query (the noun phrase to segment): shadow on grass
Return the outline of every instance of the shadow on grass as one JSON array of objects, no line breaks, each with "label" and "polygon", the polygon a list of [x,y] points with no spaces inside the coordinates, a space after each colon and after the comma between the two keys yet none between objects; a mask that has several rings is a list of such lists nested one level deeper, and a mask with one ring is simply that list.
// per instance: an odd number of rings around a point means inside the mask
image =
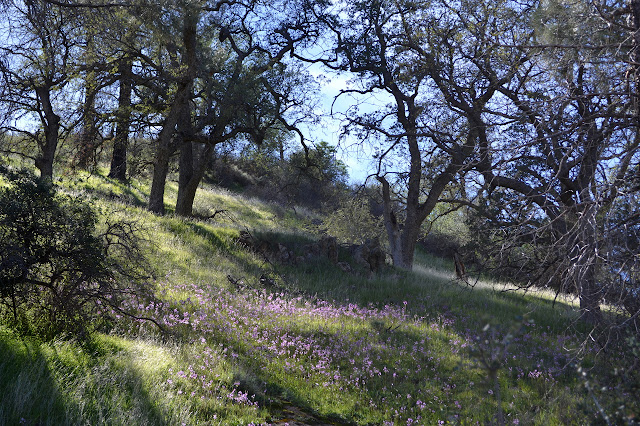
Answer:
[{"label": "shadow on grass", "polygon": [[131,182],[122,182],[99,173],[89,174],[82,173],[73,177],[65,186],[72,188],[79,188],[87,191],[91,194],[108,200],[117,201],[136,207],[145,207],[147,204],[147,194],[145,194],[139,189],[134,187]]},{"label": "shadow on grass", "polygon": [[[339,305],[354,304],[364,307],[371,305],[381,309],[386,305],[401,307],[408,301],[407,314],[430,317],[451,314],[459,318],[468,318],[467,325],[474,322],[480,329],[490,316],[495,321],[510,321],[514,318],[527,315],[541,326],[549,327],[556,332],[564,331],[568,322],[575,322],[578,309],[560,300],[552,301],[531,293],[524,295],[520,293],[499,291],[483,287],[469,288],[453,280],[440,270],[433,270],[424,267],[417,271],[404,271],[388,265],[380,274],[372,276],[362,268],[354,267],[354,272],[345,272],[327,259],[318,257],[287,265],[258,261],[250,256],[240,256],[241,252],[249,251],[233,243],[236,231],[194,221],[170,220],[166,225],[167,229],[180,236],[194,253],[201,249],[219,252],[243,271],[256,277],[232,277],[236,279],[256,279],[253,283],[246,282],[253,287],[258,286],[257,278],[261,273],[274,274],[277,285],[272,291],[287,290],[296,295],[302,295],[310,299],[322,299]],[[313,242],[312,238],[304,235],[289,235],[271,232],[256,232],[254,236],[271,244],[283,243],[298,256],[303,254],[305,244]],[[351,260],[347,249],[340,249],[339,260]],[[197,251],[196,244],[201,247]]]},{"label": "shadow on grass", "polygon": [[[218,250],[227,251],[231,251],[230,241],[232,233],[225,229],[221,228],[218,229],[219,232],[214,232],[214,230],[210,229],[199,223],[191,221],[185,221],[185,223],[189,229],[197,235],[205,239],[207,243]],[[223,238],[224,236],[228,238]]]},{"label": "shadow on grass", "polygon": [[0,379],[0,425],[46,425],[89,424],[152,424],[157,425],[170,424],[167,415],[150,395],[143,383],[142,374],[121,361],[118,353],[120,349],[115,346],[93,345],[88,349],[71,342],[45,343],[34,342],[14,336],[10,333],[0,332]]},{"label": "shadow on grass", "polygon": [[39,344],[19,339],[8,333],[0,331],[0,353],[3,357],[0,361],[0,424],[11,425],[25,424],[30,425],[50,425],[67,424],[71,421],[67,416],[66,400],[61,394],[49,368],[47,360],[43,354]]},{"label": "shadow on grass", "polygon": [[150,393],[148,388],[143,379],[144,373],[134,366],[124,348],[113,341],[103,339],[100,344],[92,346],[93,353],[91,357],[96,357],[102,361],[100,365],[93,366],[92,372],[95,376],[89,387],[90,396],[98,402],[83,417],[89,416],[89,422],[95,424],[103,422],[105,418],[114,423],[128,424],[142,424],[165,425],[174,424],[170,416]]}]

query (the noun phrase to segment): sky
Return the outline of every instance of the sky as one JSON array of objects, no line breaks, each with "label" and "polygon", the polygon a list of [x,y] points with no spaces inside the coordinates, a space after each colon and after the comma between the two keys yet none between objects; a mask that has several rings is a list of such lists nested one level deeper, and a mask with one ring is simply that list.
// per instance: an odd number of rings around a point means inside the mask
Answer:
[{"label": "sky", "polygon": [[[322,117],[320,126],[307,128],[306,136],[313,141],[326,141],[331,145],[337,147],[337,156],[348,168],[350,184],[362,184],[368,175],[375,171],[375,166],[372,155],[372,150],[354,137],[340,138],[342,121],[339,116],[357,103],[362,108],[363,99],[355,99],[351,96],[344,95],[335,100],[336,96],[343,90],[353,88],[354,84],[350,80],[350,76],[344,74],[340,75],[328,72],[319,66],[309,66],[309,72],[321,82],[321,100],[319,113]],[[334,117],[329,116],[333,113]]]}]

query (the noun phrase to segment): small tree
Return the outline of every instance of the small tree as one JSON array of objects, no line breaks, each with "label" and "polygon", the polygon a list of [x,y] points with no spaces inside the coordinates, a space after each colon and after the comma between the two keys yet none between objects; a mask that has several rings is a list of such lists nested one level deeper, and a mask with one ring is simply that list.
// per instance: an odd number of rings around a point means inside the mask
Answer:
[{"label": "small tree", "polygon": [[[46,2],[9,2],[2,2],[0,10],[7,19],[9,26],[4,28],[6,35],[0,48],[0,86],[4,86],[1,93],[0,104],[4,118],[1,129],[23,137],[19,148],[2,148],[5,152],[19,155],[31,159],[44,177],[52,178],[55,158],[60,141],[68,130],[68,103],[64,99],[71,99],[72,95],[66,91],[77,70],[76,55],[79,48],[77,34],[74,29],[72,16]],[[23,125],[31,121],[38,124],[34,127]]]},{"label": "small tree", "polygon": [[115,314],[137,317],[122,306],[126,299],[152,299],[152,292],[144,283],[144,264],[133,224],[121,222],[109,223],[101,234],[96,231],[97,215],[89,205],[76,198],[58,194],[50,180],[35,177],[31,172],[0,170],[8,182],[0,190],[0,317],[22,332],[50,339],[63,332],[76,334],[81,337]]},{"label": "small tree", "polygon": [[362,244],[369,240],[377,239],[381,241],[385,240],[384,224],[381,216],[375,216],[371,211],[371,203],[365,194],[355,192],[348,195],[335,207],[328,212],[325,224],[329,234],[338,238],[339,240],[354,244]]}]

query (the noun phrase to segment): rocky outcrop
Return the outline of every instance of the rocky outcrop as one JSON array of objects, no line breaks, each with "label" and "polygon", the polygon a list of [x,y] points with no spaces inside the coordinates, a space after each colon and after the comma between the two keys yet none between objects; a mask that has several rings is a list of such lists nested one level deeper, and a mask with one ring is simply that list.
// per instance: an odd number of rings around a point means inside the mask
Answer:
[{"label": "rocky outcrop", "polygon": [[250,250],[260,254],[266,254],[272,250],[272,244],[268,241],[256,238],[248,231],[240,231],[240,234],[237,240],[239,244]]},{"label": "rocky outcrop", "polygon": [[[317,243],[307,244],[302,247],[302,254],[297,256],[293,250],[285,245],[256,238],[247,231],[241,231],[237,241],[241,245],[254,252],[260,254],[270,261],[274,261],[283,264],[298,264],[315,259],[324,258],[328,259],[345,272],[351,273],[356,270],[353,265],[343,261],[339,263],[339,246],[336,237],[324,236]],[[356,264],[361,266],[371,273],[377,273],[385,266],[386,256],[377,238],[368,240],[364,244],[350,246],[349,250]]]},{"label": "rocky outcrop", "polygon": [[361,245],[352,246],[352,250],[354,259],[357,263],[375,273],[379,272],[385,264],[386,256],[385,252],[382,249],[378,238],[367,240]]},{"label": "rocky outcrop", "polygon": [[325,236],[320,239],[319,244],[320,251],[320,255],[329,259],[334,264],[338,262],[338,246],[336,237]]}]

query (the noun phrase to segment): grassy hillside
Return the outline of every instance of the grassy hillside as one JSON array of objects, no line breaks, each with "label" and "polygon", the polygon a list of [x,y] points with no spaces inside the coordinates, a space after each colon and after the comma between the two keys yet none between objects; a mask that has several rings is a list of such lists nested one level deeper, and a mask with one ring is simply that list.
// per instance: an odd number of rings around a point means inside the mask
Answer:
[{"label": "grassy hillside", "polygon": [[[590,330],[576,322],[577,311],[570,299],[553,302],[553,295],[499,291],[500,285],[484,281],[472,288],[453,280],[451,264],[417,252],[415,269],[410,273],[389,268],[374,277],[357,268],[347,273],[322,257],[283,265],[237,243],[241,231],[248,231],[258,239],[281,243],[297,254],[319,237],[314,214],[248,199],[212,187],[199,191],[194,211],[205,220],[155,216],[142,209],[149,186],[138,181],[126,186],[101,176],[78,175],[58,180],[63,190],[92,200],[104,214],[134,218],[146,230],[148,255],[155,269],[155,284],[161,303],[136,308],[158,319],[169,330],[165,335],[150,324],[122,319],[113,329],[92,336],[89,342],[66,340],[43,342],[20,336],[0,325],[0,424],[54,425],[65,424],[208,424],[212,425],[283,424],[431,425],[436,424],[604,424],[603,414],[631,423],[639,411],[629,380],[637,379],[637,374],[613,363],[616,353],[601,353],[593,346],[583,346]],[[176,199],[176,185],[168,184],[167,207]],[[340,252],[340,260],[350,260],[347,250]]]}]

